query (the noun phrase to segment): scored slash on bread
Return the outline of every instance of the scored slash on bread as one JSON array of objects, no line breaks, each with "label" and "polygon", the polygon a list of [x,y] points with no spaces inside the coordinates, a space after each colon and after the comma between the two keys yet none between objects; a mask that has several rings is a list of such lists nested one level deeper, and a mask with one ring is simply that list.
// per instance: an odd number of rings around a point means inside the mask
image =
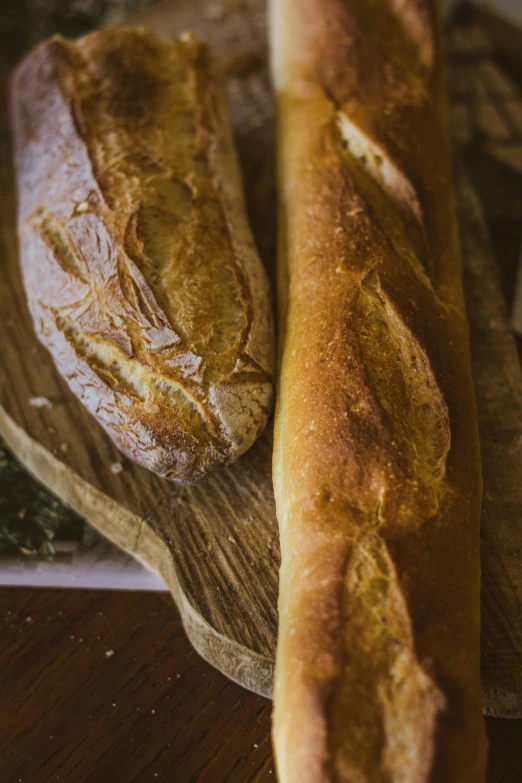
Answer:
[{"label": "scored slash on bread", "polygon": [[273,328],[268,284],[247,223],[240,176],[228,120],[223,87],[208,47],[187,33],[177,40],[163,41],[144,30],[109,29],[88,35],[74,43],[55,37],[40,46],[20,64],[12,80],[12,109],[19,204],[19,230],[22,271],[29,304],[38,336],[49,349],[61,374],[125,454],[164,477],[194,482],[219,465],[233,461],[251,445],[265,426],[272,402]]}]

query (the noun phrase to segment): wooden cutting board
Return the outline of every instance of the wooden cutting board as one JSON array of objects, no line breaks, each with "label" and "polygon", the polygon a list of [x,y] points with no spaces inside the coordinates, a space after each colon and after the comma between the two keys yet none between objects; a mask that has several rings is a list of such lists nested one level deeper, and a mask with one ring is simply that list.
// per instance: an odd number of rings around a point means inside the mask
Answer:
[{"label": "wooden cutting board", "polygon": [[[164,481],[122,457],[99,426],[67,389],[44,348],[36,340],[27,310],[18,267],[15,221],[15,196],[5,106],[0,119],[0,231],[2,262],[0,270],[0,433],[31,472],[114,542],[131,552],[164,577],[179,608],[187,634],[200,654],[229,677],[259,693],[270,697],[277,626],[277,584],[279,548],[271,480],[271,425],[246,456],[196,487],[183,487]],[[475,198],[461,173],[457,180],[457,196],[466,268],[466,289],[472,327],[474,371],[480,419],[485,478],[483,525],[483,648],[485,705],[491,715],[522,715],[522,502],[521,441],[522,383],[516,350],[507,327],[504,306],[489,243]],[[141,15],[136,21],[168,36],[189,29],[212,43],[227,74],[230,105],[243,173],[251,223],[263,259],[272,278],[275,246],[274,108],[268,80],[264,0],[168,0]]]}]

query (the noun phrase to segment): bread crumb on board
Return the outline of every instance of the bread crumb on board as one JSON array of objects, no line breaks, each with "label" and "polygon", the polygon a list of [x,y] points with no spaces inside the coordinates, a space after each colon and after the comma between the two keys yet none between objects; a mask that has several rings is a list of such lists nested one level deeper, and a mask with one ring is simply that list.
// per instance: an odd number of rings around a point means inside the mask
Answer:
[{"label": "bread crumb on board", "polygon": [[123,466],[121,462],[117,461],[112,463],[111,464],[110,469],[112,473],[117,474],[121,473],[123,470]]},{"label": "bread crumb on board", "polygon": [[29,399],[29,404],[36,408],[42,408],[46,407],[53,408],[53,403],[49,399],[44,396],[36,396],[38,397],[33,397]]},{"label": "bread crumb on board", "polygon": [[109,650],[105,651],[105,657],[108,658],[114,655],[114,650]]}]

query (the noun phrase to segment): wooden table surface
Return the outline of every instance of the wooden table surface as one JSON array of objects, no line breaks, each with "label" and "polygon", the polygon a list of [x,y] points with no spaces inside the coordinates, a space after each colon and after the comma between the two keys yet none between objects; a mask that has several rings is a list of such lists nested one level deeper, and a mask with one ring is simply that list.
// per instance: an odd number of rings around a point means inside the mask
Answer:
[{"label": "wooden table surface", "polygon": [[159,594],[17,589],[5,589],[0,592],[0,780],[4,783],[48,783],[55,780],[70,783],[123,783],[167,781],[174,783],[269,783],[276,780],[270,740],[271,702],[234,684],[203,661],[189,645],[170,597]]},{"label": "wooden table surface", "polygon": [[[270,739],[271,703],[230,682],[198,657],[187,641],[169,596],[159,594],[17,589],[0,590],[0,780],[4,783],[48,783],[55,780],[70,783],[141,783],[163,781],[174,783],[269,783],[276,779]],[[488,783],[519,783],[522,779],[522,721],[487,719],[491,747]]]},{"label": "wooden table surface", "polygon": [[[267,783],[276,779],[270,739],[271,703],[240,688],[204,663],[188,644],[171,598],[162,594],[16,589],[0,589],[0,783],[113,783],[139,783],[165,781],[176,783]],[[516,162],[522,159],[521,141],[496,148],[489,143],[487,128],[472,133],[464,149],[467,164],[483,200],[508,300],[512,290],[520,241],[521,175]],[[487,719],[490,748],[488,783],[521,783],[522,779],[522,721]],[[23,13],[39,23],[38,38],[53,31],[53,14],[42,15],[42,0],[22,0],[10,3],[13,15]],[[8,47],[20,48],[8,28],[9,15],[3,17],[1,60],[10,57]],[[84,2],[86,12],[104,2]],[[72,35],[82,31],[72,27],[63,31]],[[58,9],[60,0],[46,0]]]}]

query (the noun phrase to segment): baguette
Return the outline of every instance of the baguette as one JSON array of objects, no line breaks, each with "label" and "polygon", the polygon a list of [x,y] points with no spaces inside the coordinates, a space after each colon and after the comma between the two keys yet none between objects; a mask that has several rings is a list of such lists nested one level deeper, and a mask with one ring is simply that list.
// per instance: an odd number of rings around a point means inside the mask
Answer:
[{"label": "baguette", "polygon": [[30,309],[38,336],[50,351],[63,377],[124,453],[142,465],[170,479],[194,482],[221,464],[232,462],[251,445],[266,424],[272,397],[273,328],[268,284],[247,223],[239,172],[221,83],[208,48],[188,33],[178,40],[164,41],[143,30],[111,29],[93,33],[73,44],[56,36],[36,49],[19,65],[12,82],[12,109],[19,204],[19,230],[22,271]]},{"label": "baguette", "polygon": [[479,525],[481,482],[478,439],[456,223],[453,209],[443,78],[435,3],[424,0],[270,0],[272,70],[278,110],[279,243],[278,274],[280,353],[274,451],[274,483],[282,552],[273,731],[279,781],[286,783],[477,783],[484,780],[486,754],[479,673]]}]

